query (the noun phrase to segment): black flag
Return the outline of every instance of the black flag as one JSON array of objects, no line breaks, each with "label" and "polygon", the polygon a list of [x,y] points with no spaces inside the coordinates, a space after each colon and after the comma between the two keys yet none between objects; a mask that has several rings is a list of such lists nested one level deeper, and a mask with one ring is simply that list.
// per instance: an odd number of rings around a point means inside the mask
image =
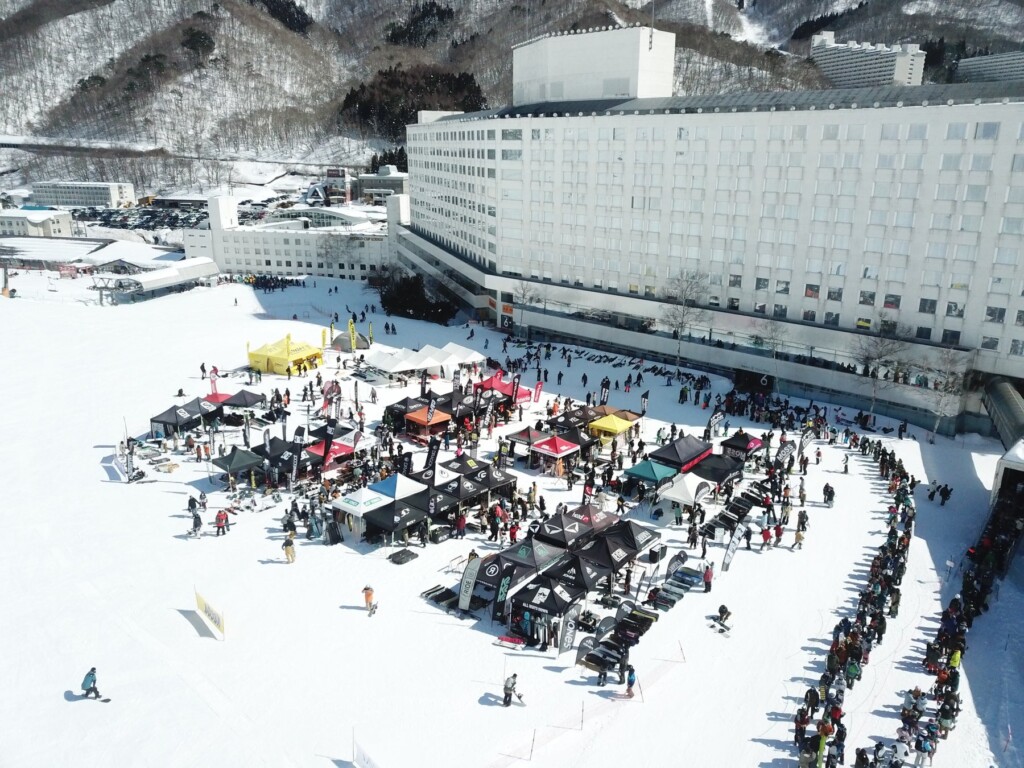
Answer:
[{"label": "black flag", "polygon": [[436,463],[440,447],[440,440],[435,436],[431,436],[429,441],[425,469],[433,469]]},{"label": "black flag", "polygon": [[608,401],[609,397],[609,390],[608,386],[602,386],[600,394],[600,405],[606,405]]},{"label": "black flag", "polygon": [[713,431],[716,426],[724,420],[725,414],[721,409],[716,409],[709,419],[707,427],[708,429]]},{"label": "black flag", "polygon": [[498,583],[495,591],[495,595],[492,613],[492,619],[500,621],[504,619],[505,606],[512,583],[515,569],[515,563],[510,560],[500,559],[500,574]]},{"label": "black flag", "polygon": [[641,394],[641,407],[642,415],[646,415],[648,405],[649,397],[649,390]]},{"label": "black flag", "polygon": [[776,467],[784,467],[790,456],[792,456],[796,449],[796,444],[792,441],[788,441],[779,447],[775,460]]},{"label": "black flag", "polygon": [[560,654],[572,649],[577,631],[577,623],[582,610],[582,605],[577,603],[570,608],[563,617],[560,636],[558,642],[558,653]]},{"label": "black flag", "polygon": [[460,389],[461,369],[458,367],[456,367],[452,379],[453,391]]},{"label": "black flag", "polygon": [[412,470],[412,453],[410,452],[403,453],[402,462],[401,474],[407,475],[411,474]]},{"label": "black flag", "polygon": [[329,468],[327,465],[328,456],[332,445],[337,424],[337,419],[333,418],[328,420],[326,427],[326,435],[323,455],[324,457],[324,464],[322,470],[326,472]]},{"label": "black flag", "polygon": [[515,407],[518,403],[518,396],[520,385],[520,374],[516,373],[512,380],[512,390],[511,394],[512,402],[512,407]]},{"label": "black flag", "polygon": [[428,427],[432,419],[435,414],[437,404],[437,400],[436,396],[431,396],[429,403],[426,418],[426,420]]},{"label": "black flag", "polygon": [[803,455],[805,449],[813,439],[814,435],[814,431],[810,427],[803,430],[801,435],[799,449],[800,454]]},{"label": "black flag", "polygon": [[423,370],[421,374],[420,381],[420,396],[423,397],[427,394],[427,387],[428,375],[426,370]]}]

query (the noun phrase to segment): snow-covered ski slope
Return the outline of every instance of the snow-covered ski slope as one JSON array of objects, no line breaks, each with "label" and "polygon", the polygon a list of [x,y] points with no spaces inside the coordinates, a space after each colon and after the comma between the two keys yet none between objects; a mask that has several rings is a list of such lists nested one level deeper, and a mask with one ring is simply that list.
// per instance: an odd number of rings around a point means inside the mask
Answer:
[{"label": "snow-covered ski slope", "polygon": [[[203,465],[180,458],[178,471],[165,476],[142,463],[153,483],[126,485],[108,463],[125,432],[144,434],[149,417],[171,406],[179,386],[191,397],[210,392],[198,364],[229,370],[245,364],[245,350],[283,336],[319,344],[315,307],[340,312],[376,301],[354,283],[317,279],[318,287],[265,295],[233,284],[117,307],[96,307],[82,283],[28,275],[12,280],[27,298],[0,302],[6,360],[0,390],[6,408],[0,457],[5,482],[5,552],[0,561],[0,656],[7,666],[6,695],[0,703],[0,764],[7,766],[350,766],[354,744],[381,768],[514,766],[751,766],[795,766],[791,720],[805,689],[822,671],[833,624],[851,613],[871,557],[884,538],[884,491],[859,453],[850,459],[850,475],[841,474],[841,449],[823,446],[823,463],[808,474],[810,525],[804,550],[790,551],[791,527],[781,550],[740,552],[709,594],[691,594],[662,616],[630,655],[639,679],[636,698],[623,700],[619,685],[597,688],[595,674],[573,666],[574,655],[495,647],[499,625],[449,616],[418,596],[429,587],[458,583],[446,566],[473,548],[484,555],[495,549],[478,534],[429,546],[413,562],[395,567],[383,551],[296,541],[296,564],[285,566],[279,522],[284,506],[239,513],[226,537],[188,538],[188,495],[211,494],[207,523],[225,499]],[[954,500],[942,509],[918,490],[919,519],[899,614],[847,699],[848,765],[854,748],[894,738],[902,691],[931,682],[918,665],[943,603],[957,590],[959,578],[944,583],[946,559],[958,561],[983,524],[999,443],[971,435],[952,441],[897,440],[885,437],[915,476],[950,483]],[[936,766],[1022,766],[1017,745],[1006,743],[1007,725],[1022,734],[1020,617],[1024,579],[1019,562],[988,613],[976,620],[965,659],[964,712],[953,735],[939,745]],[[641,392],[651,392],[645,439],[669,422],[699,435],[710,412],[676,405],[677,388],[647,373],[645,385],[612,394],[610,404],[639,410]],[[377,342],[414,347],[455,341],[503,359],[499,334],[430,325],[399,318],[397,336],[383,335],[384,316],[372,316]],[[548,391],[584,397],[579,377],[623,379],[629,370],[575,359],[568,370],[557,354],[550,359]],[[536,479],[549,506],[580,500],[560,480],[524,474],[521,489]],[[114,701],[101,708],[77,700],[77,685],[91,665],[98,668],[99,690]],[[224,641],[196,620],[194,589],[225,617]],[[530,707],[501,708],[501,681],[514,671]],[[725,602],[732,612],[730,638],[708,631],[706,618]],[[385,405],[418,390],[379,389],[379,404],[365,406],[372,423]],[[361,590],[368,583],[388,609],[367,622]],[[659,523],[670,551],[679,549],[686,534],[666,516]],[[838,489],[835,509],[819,504],[825,481]],[[289,386],[285,379],[267,375],[261,389]],[[707,553],[720,567],[724,548],[713,544]],[[245,381],[229,378],[219,388],[234,392]],[[288,431],[306,420],[295,407]],[[306,380],[291,381],[294,395]]]}]

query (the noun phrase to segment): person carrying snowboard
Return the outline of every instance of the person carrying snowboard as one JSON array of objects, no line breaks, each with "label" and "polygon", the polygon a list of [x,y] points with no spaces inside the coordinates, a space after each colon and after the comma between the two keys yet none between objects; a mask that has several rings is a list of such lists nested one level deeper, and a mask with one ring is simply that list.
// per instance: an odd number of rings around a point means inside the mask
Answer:
[{"label": "person carrying snowboard", "polygon": [[510,707],[512,697],[516,692],[517,674],[513,673],[510,677],[506,678],[503,688],[503,692],[504,696],[503,701],[503,707]]},{"label": "person carrying snowboard", "polygon": [[85,692],[83,697],[88,699],[90,694],[94,694],[96,699],[100,699],[100,694],[97,688],[97,681],[96,668],[92,667],[85,676],[82,682],[81,687]]},{"label": "person carrying snowboard", "polygon": [[370,585],[366,585],[362,591],[364,596],[364,602],[367,612],[371,611],[373,605],[374,591]]},{"label": "person carrying snowboard", "polygon": [[217,513],[215,521],[217,536],[227,533],[227,528],[228,516],[226,511],[222,509]]}]

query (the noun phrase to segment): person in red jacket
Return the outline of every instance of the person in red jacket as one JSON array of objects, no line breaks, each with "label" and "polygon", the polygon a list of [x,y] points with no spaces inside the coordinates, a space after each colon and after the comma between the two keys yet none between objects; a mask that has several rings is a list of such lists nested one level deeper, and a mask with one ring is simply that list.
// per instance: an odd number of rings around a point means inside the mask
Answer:
[{"label": "person in red jacket", "polygon": [[806,737],[806,730],[810,723],[810,718],[806,708],[800,707],[794,717],[795,732],[794,735],[794,742],[798,747],[802,745]]},{"label": "person in red jacket", "polygon": [[705,593],[711,592],[713,579],[714,578],[713,565],[709,563],[706,567],[703,573],[703,580]]},{"label": "person in red jacket", "polygon": [[227,532],[227,528],[228,516],[226,511],[222,509],[217,514],[215,519],[216,531],[216,535],[219,536]]},{"label": "person in red jacket", "polygon": [[509,528],[509,538],[511,544],[517,544],[517,539],[520,529],[518,522],[513,521]]},{"label": "person in red jacket", "polygon": [[784,531],[783,525],[780,523],[776,523],[774,530],[774,535],[775,537],[774,546],[778,547],[781,544]]},{"label": "person in red jacket", "polygon": [[766,527],[762,529],[761,533],[762,539],[762,544],[759,551],[763,551],[766,547],[770,549],[771,543],[771,537],[772,539],[771,529]]}]

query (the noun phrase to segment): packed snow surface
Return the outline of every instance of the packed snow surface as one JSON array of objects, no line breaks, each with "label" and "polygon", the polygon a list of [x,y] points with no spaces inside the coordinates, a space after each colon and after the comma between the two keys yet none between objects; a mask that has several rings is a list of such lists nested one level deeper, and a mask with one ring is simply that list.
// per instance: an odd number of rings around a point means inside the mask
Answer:
[{"label": "packed snow surface", "polygon": [[[351,542],[331,547],[298,538],[295,567],[284,564],[280,523],[285,503],[238,514],[228,536],[186,539],[188,496],[210,493],[209,521],[227,497],[207,465],[178,456],[173,474],[142,464],[153,483],[127,485],[112,461],[119,440],[148,431],[149,418],[181,400],[210,393],[199,363],[229,371],[245,365],[246,351],[291,333],[295,340],[320,344],[324,309],[342,314],[378,300],[356,283],[318,279],[316,286],[268,294],[229,284],[115,307],[97,305],[85,279],[60,281],[37,273],[12,278],[22,298],[0,301],[6,365],[0,385],[7,412],[0,457],[6,480],[6,550],[2,559],[0,655],[7,665],[7,694],[0,703],[0,764],[12,766],[350,766],[355,744],[377,766],[654,766],[795,766],[791,720],[806,687],[819,678],[836,620],[853,612],[871,558],[884,539],[885,491],[874,464],[854,453],[849,474],[841,474],[842,448],[821,444],[824,460],[807,475],[810,526],[803,550],[790,551],[791,527],[780,550],[740,552],[709,595],[690,594],[658,621],[631,652],[640,685],[634,700],[620,699],[621,686],[596,687],[594,673],[572,665],[576,654],[503,649],[492,642],[502,631],[488,619],[460,620],[418,597],[431,586],[458,584],[446,566],[473,548],[485,555],[496,550],[480,533],[415,550],[419,559],[398,567],[385,559],[389,551]],[[944,508],[917,490],[918,525],[903,586],[903,607],[846,701],[847,763],[856,747],[894,739],[903,690],[931,683],[920,667],[924,642],[934,635],[940,610],[960,585],[956,568],[947,581],[947,559],[957,564],[984,524],[999,443],[971,435],[929,443],[912,427],[913,440],[882,436],[917,478],[948,483],[956,492]],[[936,766],[1022,766],[1007,726],[1022,732],[1019,561],[989,611],[975,622],[964,663],[964,711],[951,738],[939,744]],[[711,411],[676,404],[677,388],[648,373],[643,386],[611,393],[611,405],[639,411],[641,392],[651,390],[644,440],[671,422],[699,436]],[[498,332],[444,327],[398,318],[398,335],[385,337],[380,311],[372,319],[378,344],[412,348],[455,341],[504,360]],[[547,362],[551,380],[525,419],[532,425],[556,393],[582,400],[581,374],[622,380],[631,367],[588,361],[582,349],[568,369],[557,352]],[[521,471],[521,490],[536,480],[549,505],[580,502],[561,480]],[[196,620],[194,590],[224,615],[224,639]],[[371,426],[387,404],[419,391],[414,386],[378,389],[379,404],[365,406]],[[499,707],[503,677],[516,671],[526,706]],[[725,602],[733,612],[731,637],[710,632],[705,618]],[[92,665],[107,704],[81,700],[79,683]],[[659,526],[671,553],[682,546],[686,530],[643,516],[639,521]],[[305,381],[266,375],[256,390],[291,387],[293,402]],[[373,584],[381,610],[369,619],[362,608],[362,587]],[[827,481],[837,489],[836,507],[825,508],[819,491]],[[236,392],[246,380],[225,377],[219,390]],[[766,427],[731,418],[731,426],[761,433]],[[707,554],[720,567],[725,548],[713,543]],[[306,420],[294,402],[288,432]],[[730,382],[713,377],[714,392],[725,393]],[[496,440],[483,440],[481,456],[488,459]],[[335,376],[336,357],[330,354],[325,376]],[[496,436],[526,426],[515,421]]]}]

